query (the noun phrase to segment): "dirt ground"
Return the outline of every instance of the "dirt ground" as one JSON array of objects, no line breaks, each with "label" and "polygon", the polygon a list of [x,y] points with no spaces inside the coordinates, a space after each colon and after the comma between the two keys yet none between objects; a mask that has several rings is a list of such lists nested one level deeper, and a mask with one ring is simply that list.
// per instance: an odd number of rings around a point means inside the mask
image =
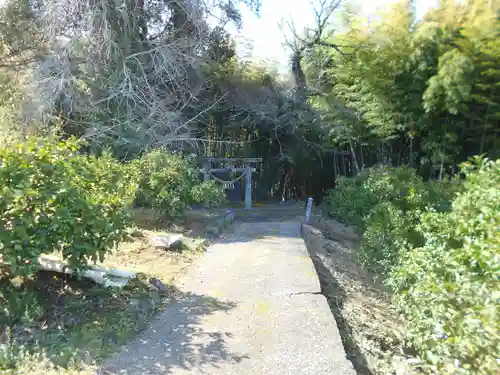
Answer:
[{"label": "dirt ground", "polygon": [[[101,360],[126,342],[129,338],[145,328],[157,312],[162,310],[179,292],[174,285],[175,278],[183,272],[196,258],[202,254],[208,243],[205,237],[205,228],[221,213],[208,211],[187,213],[183,219],[172,221],[159,214],[149,210],[136,210],[134,217],[134,224],[129,230],[130,240],[122,243],[106,258],[104,265],[136,271],[138,276],[121,289],[104,288],[87,279],[52,272],[40,271],[31,279],[14,279],[0,278],[0,374],[53,373],[47,370],[52,368],[54,374],[83,374],[89,366],[98,365]],[[181,249],[173,250],[158,249],[153,245],[153,236],[173,234],[184,234]],[[159,291],[150,284],[153,278],[161,281],[165,286],[164,290]]]},{"label": "dirt ground", "polygon": [[[178,274],[182,272],[204,249],[208,244],[205,238],[205,228],[216,215],[211,212],[202,213],[196,212],[189,212],[181,219],[172,222],[163,217],[157,215],[150,210],[136,210],[134,220],[135,226],[130,231],[132,241],[124,242],[107,257],[103,265],[107,267],[117,267],[130,270],[160,279],[163,283],[168,284],[172,283]],[[156,248],[153,242],[154,236],[167,236],[173,234],[183,234],[181,250],[173,251]]]},{"label": "dirt ground", "polygon": [[406,352],[402,336],[404,325],[391,301],[389,291],[375,279],[375,277],[358,265],[356,252],[359,245],[359,236],[351,229],[334,220],[326,219],[320,212],[313,215],[310,225],[303,226],[303,235],[316,267],[322,286],[322,292],[327,298],[338,325],[348,357],[353,363],[358,373],[362,375],[389,375],[418,374],[416,367],[418,361]]}]

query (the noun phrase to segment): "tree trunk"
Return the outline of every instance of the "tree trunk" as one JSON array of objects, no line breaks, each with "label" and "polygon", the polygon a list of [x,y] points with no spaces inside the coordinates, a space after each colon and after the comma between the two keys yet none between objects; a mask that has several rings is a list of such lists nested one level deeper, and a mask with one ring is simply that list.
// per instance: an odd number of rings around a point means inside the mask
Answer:
[{"label": "tree trunk", "polygon": [[359,167],[355,154],[354,148],[352,144],[351,140],[349,140],[349,144],[352,156],[354,163],[354,165],[356,169],[357,174],[359,174],[360,170]]},{"label": "tree trunk", "polygon": [[485,120],[483,124],[483,130],[481,138],[480,149],[479,154],[482,154],[483,152],[485,140],[486,131],[487,127],[488,115],[486,115]]},{"label": "tree trunk", "polygon": [[442,177],[444,168],[444,152],[442,152],[441,155],[441,162],[439,176],[439,181],[442,181]]},{"label": "tree trunk", "polygon": [[283,171],[280,179],[280,183],[278,192],[278,196],[279,196],[281,200],[286,200],[287,196],[287,190],[289,195],[289,193],[291,184],[291,179],[290,177],[292,173],[291,169],[289,164],[285,164],[283,167]]},{"label": "tree trunk", "polygon": [[335,151],[333,156],[334,160],[333,159],[334,175],[334,187],[336,187],[337,183],[336,184],[337,180],[338,173],[337,166],[337,155]]},{"label": "tree trunk", "polygon": [[360,154],[361,166],[361,170],[365,169],[364,168],[364,162],[363,151],[362,142],[359,142],[360,148]]},{"label": "tree trunk", "polygon": [[292,71],[294,78],[296,87],[297,97],[301,102],[305,102],[306,98],[306,79],[301,65],[302,59],[302,55],[301,51],[297,51],[293,54],[292,61]]},{"label": "tree trunk", "polygon": [[410,168],[412,167],[413,163],[413,136],[410,136],[410,147],[409,164]]}]

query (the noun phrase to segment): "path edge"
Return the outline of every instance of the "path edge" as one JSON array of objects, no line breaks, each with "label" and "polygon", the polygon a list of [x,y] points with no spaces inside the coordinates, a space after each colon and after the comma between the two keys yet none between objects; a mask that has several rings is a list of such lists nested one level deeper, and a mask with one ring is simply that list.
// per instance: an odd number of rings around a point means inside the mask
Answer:
[{"label": "path edge", "polygon": [[[318,273],[318,266],[321,261],[316,254],[319,253],[320,247],[320,241],[316,241],[314,237],[325,238],[321,230],[309,224],[301,223],[300,232],[306,248],[312,261],[316,275],[319,281],[321,289],[321,295],[324,299],[327,305],[329,306],[328,300],[323,293],[323,285],[320,277]],[[337,320],[330,307],[330,311],[335,324],[335,337],[332,337],[332,340],[340,340],[340,346],[343,350],[343,355],[345,364],[345,368],[349,370],[343,374],[348,375],[357,375],[353,362],[347,357],[347,354],[338,325]]]}]

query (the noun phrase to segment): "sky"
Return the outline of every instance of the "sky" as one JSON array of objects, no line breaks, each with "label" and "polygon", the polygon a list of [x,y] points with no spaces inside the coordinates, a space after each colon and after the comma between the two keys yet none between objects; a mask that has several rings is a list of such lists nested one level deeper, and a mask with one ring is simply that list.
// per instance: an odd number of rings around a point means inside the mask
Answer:
[{"label": "sky", "polygon": [[[241,11],[243,18],[243,28],[238,31],[234,28],[230,31],[237,41],[238,54],[244,58],[267,62],[274,65],[282,72],[288,69],[289,51],[284,45],[284,35],[279,25],[284,20],[292,20],[296,26],[297,30],[301,30],[308,25],[313,25],[314,17],[313,9],[315,0],[261,0],[262,3],[259,16],[244,6],[242,6]],[[365,17],[375,14],[377,9],[398,0],[348,0],[357,5]],[[429,8],[437,6],[439,0],[415,0],[417,18],[421,18]],[[6,0],[0,0],[1,5]]]},{"label": "sky", "polygon": [[[248,55],[248,46],[252,44],[251,58],[256,60],[274,62],[278,63],[278,68],[282,68],[288,64],[289,52],[283,45],[284,39],[283,33],[279,26],[281,20],[286,20],[291,19],[296,25],[298,30],[302,30],[304,26],[311,25],[314,18],[313,7],[310,0],[262,0],[262,5],[259,17],[245,7],[242,11],[243,19],[243,27],[237,34],[237,42],[240,55]],[[378,8],[390,3],[395,0],[357,0],[356,2],[364,16],[374,15]],[[429,8],[437,5],[438,0],[416,0],[416,8],[417,18],[421,18]]]}]

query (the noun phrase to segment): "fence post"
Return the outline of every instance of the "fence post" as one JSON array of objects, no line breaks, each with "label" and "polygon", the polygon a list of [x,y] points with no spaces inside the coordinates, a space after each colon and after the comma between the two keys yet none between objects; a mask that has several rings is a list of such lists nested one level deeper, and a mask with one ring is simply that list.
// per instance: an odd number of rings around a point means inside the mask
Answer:
[{"label": "fence post", "polygon": [[308,197],[306,212],[306,224],[309,224],[310,220],[310,218],[312,207],[313,199],[311,196],[309,199]]}]

